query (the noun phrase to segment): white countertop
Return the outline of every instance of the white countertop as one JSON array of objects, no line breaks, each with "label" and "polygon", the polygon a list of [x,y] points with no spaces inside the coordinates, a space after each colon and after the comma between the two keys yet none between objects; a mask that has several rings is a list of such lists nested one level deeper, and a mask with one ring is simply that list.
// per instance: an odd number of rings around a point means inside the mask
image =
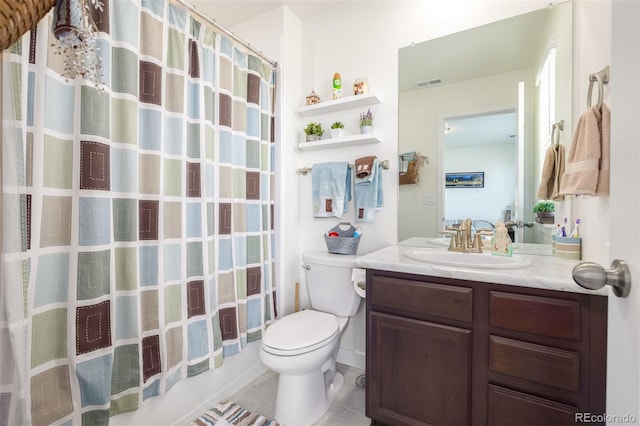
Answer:
[{"label": "white countertop", "polygon": [[[531,265],[523,268],[513,269],[485,269],[468,267],[448,266],[411,260],[402,254],[408,250],[417,247],[428,247],[434,249],[439,249],[419,238],[412,238],[402,242],[398,245],[390,246],[356,258],[356,267],[360,268],[390,271],[474,281],[511,285],[534,288],[607,296],[609,291],[605,288],[595,291],[584,289],[574,282],[572,276],[572,268],[580,262],[553,257],[549,254],[551,250],[549,246],[529,244],[518,244],[513,256],[523,256],[531,261]],[[477,256],[491,255],[484,253]],[[438,248],[443,251],[447,248]]]}]

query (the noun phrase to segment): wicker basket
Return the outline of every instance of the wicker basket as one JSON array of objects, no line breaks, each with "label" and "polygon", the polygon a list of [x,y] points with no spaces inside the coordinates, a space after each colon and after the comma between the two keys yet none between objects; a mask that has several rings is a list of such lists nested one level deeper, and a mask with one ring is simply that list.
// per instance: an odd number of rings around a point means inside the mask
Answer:
[{"label": "wicker basket", "polygon": [[415,160],[410,160],[408,164],[407,170],[405,174],[399,174],[399,185],[413,184],[417,184],[417,169]]},{"label": "wicker basket", "polygon": [[57,0],[0,0],[0,50],[4,50],[9,47],[14,43],[25,33],[35,27],[38,22],[48,13],[55,4]]},{"label": "wicker basket", "polygon": [[[345,230],[339,227],[341,225],[337,225],[330,229],[324,236],[329,253],[349,255],[355,255],[357,251],[360,239],[360,235],[354,236],[356,228],[351,225]],[[334,232],[338,233],[338,236],[329,236],[328,234]]]}]

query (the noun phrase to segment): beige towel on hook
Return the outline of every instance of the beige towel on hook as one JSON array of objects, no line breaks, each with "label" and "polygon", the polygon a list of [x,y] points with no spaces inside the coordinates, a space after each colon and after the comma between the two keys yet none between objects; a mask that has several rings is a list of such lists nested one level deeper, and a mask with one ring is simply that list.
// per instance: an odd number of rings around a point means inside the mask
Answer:
[{"label": "beige towel on hook", "polygon": [[573,138],[564,175],[560,185],[560,195],[607,195],[609,191],[610,118],[610,111],[604,102],[601,110],[594,105],[580,117]]},{"label": "beige towel on hook", "polygon": [[537,199],[541,199],[557,201],[564,199],[560,194],[560,186],[565,168],[565,150],[563,144],[557,143],[550,146],[547,151],[545,157],[542,172],[541,181],[536,195]]}]

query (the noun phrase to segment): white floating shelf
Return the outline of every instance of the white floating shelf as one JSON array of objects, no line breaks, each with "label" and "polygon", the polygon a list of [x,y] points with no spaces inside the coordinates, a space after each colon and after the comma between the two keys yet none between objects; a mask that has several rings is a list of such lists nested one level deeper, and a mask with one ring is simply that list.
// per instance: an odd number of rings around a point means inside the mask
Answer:
[{"label": "white floating shelf", "polygon": [[328,113],[347,109],[377,104],[382,102],[382,95],[376,92],[366,93],[368,94],[347,96],[340,99],[322,102],[318,104],[299,107],[298,111],[300,115],[308,116],[308,115]]},{"label": "white floating shelf", "polygon": [[381,143],[382,139],[380,135],[375,133],[365,134],[349,135],[339,138],[334,138],[308,142],[299,142],[297,147],[301,150],[313,150],[338,147],[343,146],[351,146],[365,144]]}]

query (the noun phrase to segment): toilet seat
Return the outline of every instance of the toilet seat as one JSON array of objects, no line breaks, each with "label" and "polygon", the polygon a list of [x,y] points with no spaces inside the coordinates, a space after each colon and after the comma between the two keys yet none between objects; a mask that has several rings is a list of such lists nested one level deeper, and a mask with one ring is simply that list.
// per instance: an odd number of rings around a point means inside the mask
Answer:
[{"label": "toilet seat", "polygon": [[298,355],[313,351],[328,344],[339,336],[340,324],[335,315],[312,310],[304,310],[286,316],[276,321],[264,331],[262,341],[264,350],[275,355],[287,356]]}]

